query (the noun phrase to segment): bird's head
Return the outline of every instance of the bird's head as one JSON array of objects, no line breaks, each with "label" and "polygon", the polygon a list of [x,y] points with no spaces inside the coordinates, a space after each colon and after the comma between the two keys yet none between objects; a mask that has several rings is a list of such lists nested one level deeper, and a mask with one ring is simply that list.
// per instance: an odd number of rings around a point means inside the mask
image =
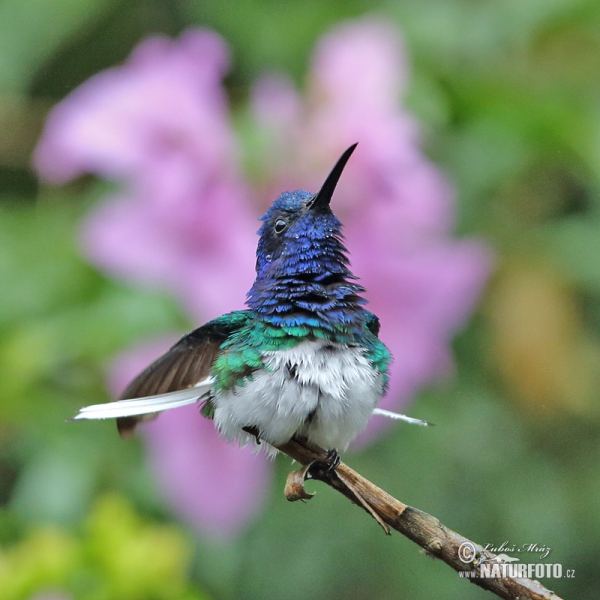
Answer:
[{"label": "bird's head", "polygon": [[335,269],[335,263],[341,261],[344,266],[348,262],[343,255],[345,249],[340,241],[341,233],[341,223],[330,209],[330,202],[337,183],[348,160],[357,144],[354,144],[347,149],[339,159],[319,191],[315,194],[300,190],[281,194],[261,219],[263,224],[259,231],[260,239],[257,250],[256,270],[259,276],[268,274],[272,277],[284,276],[295,273],[317,274],[326,266]]}]

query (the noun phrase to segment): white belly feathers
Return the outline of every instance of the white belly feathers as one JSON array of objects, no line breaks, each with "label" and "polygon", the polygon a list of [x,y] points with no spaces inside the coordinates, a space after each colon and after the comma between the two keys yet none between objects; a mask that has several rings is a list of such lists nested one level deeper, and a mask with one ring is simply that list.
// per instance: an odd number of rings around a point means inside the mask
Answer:
[{"label": "white belly feathers", "polygon": [[365,356],[363,349],[332,343],[325,340],[303,341],[292,349],[269,352],[264,355],[265,370],[256,372],[244,385],[216,395],[213,400],[215,407],[215,423],[220,432],[228,440],[242,442],[253,438],[241,430],[245,427],[253,426],[259,429],[262,440],[276,444],[286,443],[295,433],[326,449],[345,450],[349,444],[366,426],[383,393],[382,376]]}]

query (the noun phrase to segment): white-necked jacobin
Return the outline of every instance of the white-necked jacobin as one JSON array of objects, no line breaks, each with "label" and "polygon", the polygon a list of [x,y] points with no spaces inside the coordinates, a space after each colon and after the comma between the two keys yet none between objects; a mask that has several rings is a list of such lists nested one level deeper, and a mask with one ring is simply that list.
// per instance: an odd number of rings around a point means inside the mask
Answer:
[{"label": "white-necked jacobin", "polygon": [[347,251],[342,241],[341,224],[329,207],[332,195],[345,166],[355,147],[355,143],[344,152],[318,192],[296,191],[281,194],[262,218],[256,264],[256,279],[247,296],[247,309],[226,314],[189,333],[137,377],[126,389],[120,401],[83,408],[74,419],[116,418],[121,434],[130,433],[139,421],[158,412],[201,401],[201,415],[213,419],[220,434],[228,440],[244,443],[254,438],[245,429],[256,431],[259,439],[274,445],[282,445],[296,435],[331,451],[343,450],[365,428],[373,413],[420,424],[424,422],[376,408],[387,387],[391,354],[378,338],[379,319],[362,306],[367,302],[360,295],[364,290],[349,269]]}]

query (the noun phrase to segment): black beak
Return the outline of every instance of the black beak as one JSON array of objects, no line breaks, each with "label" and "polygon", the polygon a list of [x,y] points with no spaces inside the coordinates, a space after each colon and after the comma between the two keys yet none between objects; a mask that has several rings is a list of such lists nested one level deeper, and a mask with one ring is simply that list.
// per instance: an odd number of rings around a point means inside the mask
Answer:
[{"label": "black beak", "polygon": [[345,166],[347,162],[357,145],[357,143],[355,143],[346,150],[339,159],[327,178],[321,189],[313,198],[309,204],[310,210],[322,211],[328,208],[334,191]]}]

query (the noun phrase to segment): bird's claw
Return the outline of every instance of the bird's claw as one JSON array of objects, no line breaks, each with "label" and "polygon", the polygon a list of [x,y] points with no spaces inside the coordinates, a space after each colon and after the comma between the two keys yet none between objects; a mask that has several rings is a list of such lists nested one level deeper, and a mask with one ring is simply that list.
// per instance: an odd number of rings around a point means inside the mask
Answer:
[{"label": "bird's claw", "polygon": [[339,452],[335,449],[330,449],[327,454],[327,458],[326,459],[325,464],[329,465],[327,471],[329,473],[337,468],[340,464],[341,460]]},{"label": "bird's claw", "polygon": [[326,459],[316,461],[311,464],[308,471],[309,476],[314,479],[320,479],[329,475],[339,466],[341,460],[339,452],[335,449],[330,449],[327,453]]}]

